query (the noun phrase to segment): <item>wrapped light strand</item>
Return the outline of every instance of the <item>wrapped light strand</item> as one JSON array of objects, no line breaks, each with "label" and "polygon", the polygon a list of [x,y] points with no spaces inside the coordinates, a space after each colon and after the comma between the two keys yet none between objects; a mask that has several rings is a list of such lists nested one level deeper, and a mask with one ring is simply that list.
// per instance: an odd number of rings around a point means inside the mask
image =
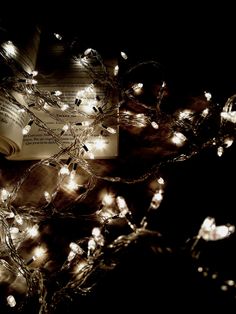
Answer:
[{"label": "wrapped light strand", "polygon": [[[164,115],[159,108],[151,108],[137,99],[144,92],[145,84],[138,80],[124,94],[117,83],[117,78],[119,66],[115,67],[117,73],[108,74],[98,53],[90,47],[80,57],[81,63],[90,75],[93,83],[78,91],[73,105],[66,104],[59,99],[61,95],[58,90],[46,92],[35,86],[34,75],[27,76],[22,69],[18,76],[20,79],[11,82],[11,89],[21,93],[26,98],[27,106],[20,104],[10,96],[4,84],[1,90],[7,98],[28,114],[31,119],[27,125],[31,127],[33,121],[44,131],[51,136],[60,149],[59,153],[45,161],[41,160],[34,167],[30,167],[15,185],[12,191],[8,192],[7,187],[1,189],[0,200],[2,210],[0,218],[3,234],[4,243],[1,249],[2,256],[9,256],[9,266],[15,274],[20,273],[25,278],[29,293],[28,297],[39,294],[40,311],[46,313],[67,297],[72,300],[71,293],[87,295],[93,288],[100,274],[113,269],[119,264],[119,258],[128,247],[142,238],[152,238],[159,239],[160,233],[150,230],[148,223],[152,212],[160,208],[163,198],[165,181],[160,176],[157,180],[157,187],[152,196],[149,207],[139,227],[133,222],[131,212],[124,197],[118,196],[120,192],[106,193],[100,202],[95,215],[99,219],[100,226],[93,228],[91,233],[83,238],[73,240],[69,246],[70,251],[65,258],[66,267],[59,265],[57,273],[63,277],[65,271],[72,272],[77,267],[76,275],[71,277],[61,286],[54,282],[53,272],[48,271],[51,267],[40,264],[40,258],[44,259],[48,252],[38,243],[37,249],[32,253],[32,257],[27,261],[19,255],[18,248],[23,247],[30,241],[37,241],[40,237],[39,223],[57,215],[61,218],[82,218],[69,209],[60,211],[54,204],[55,198],[61,187],[66,181],[67,189],[77,193],[79,185],[77,179],[79,171],[83,171],[88,178],[84,195],[90,197],[89,193],[96,184],[96,180],[102,180],[107,183],[132,184],[143,182],[148,179],[161,168],[178,161],[185,161],[202,148],[213,147],[213,141],[221,148],[229,147],[234,143],[235,131],[233,126],[224,133],[223,127],[226,122],[235,123],[233,97],[225,106],[221,112],[214,111],[207,108],[198,113],[193,113],[187,109],[180,112],[178,116],[172,116]],[[188,131],[201,129],[202,121],[210,115],[216,118],[222,117],[221,131],[208,138],[201,147],[188,150],[186,154],[176,154],[156,163],[153,168],[137,178],[125,178],[117,176],[108,176],[98,175],[86,158],[94,158],[93,150],[88,141],[89,137],[102,128],[112,135],[118,131],[110,126],[106,119],[117,117],[117,105],[114,110],[107,109],[106,104],[115,103],[108,98],[115,92],[119,95],[119,104],[125,104],[130,98],[137,112],[125,110],[119,112],[119,126],[133,126],[144,130],[151,125],[154,130],[161,129],[161,125],[169,119],[171,127],[171,141],[178,147],[189,144],[188,132],[177,131],[181,122]],[[37,166],[45,166],[54,168],[59,179],[54,191],[44,188],[41,196],[44,200],[44,205],[38,204],[32,207],[28,206],[17,208],[14,203],[20,189]],[[234,225],[225,225],[217,226],[214,219],[208,218],[202,225],[197,238],[209,242],[228,238],[234,231]],[[116,218],[126,221],[130,227],[128,234],[121,234],[113,240],[107,240],[104,232],[106,225]],[[34,114],[33,108],[37,110],[45,110],[51,118],[63,125],[62,133],[57,134]],[[71,112],[76,115],[76,122],[68,125],[66,120],[53,114],[53,109],[59,109],[61,114]],[[157,107],[161,102],[164,96],[166,88],[166,82],[162,81],[157,98]],[[69,130],[75,142],[70,145],[64,145],[61,138]],[[97,95],[96,84],[105,86],[106,92],[102,99]],[[47,295],[47,281],[42,279],[46,270],[49,275],[48,284],[56,288]],[[16,307],[14,293],[8,296],[10,307]],[[14,55],[13,48],[4,50],[6,60]],[[223,284],[229,288],[234,285],[234,280],[230,279]],[[77,126],[84,130],[80,134],[76,134],[75,130]],[[57,161],[62,157],[68,158],[65,163]],[[74,198],[74,204],[84,197],[79,196]],[[100,64],[99,70],[93,67],[93,62]],[[212,102],[211,95],[205,94],[207,101]],[[55,37],[61,41],[63,37],[55,32]],[[123,52],[120,56],[126,61],[127,55]],[[6,265],[7,262],[0,261],[0,265]],[[26,90],[30,85],[31,94]],[[83,111],[83,106],[89,109]],[[26,134],[31,130],[27,128]],[[149,113],[155,112],[156,116]],[[119,70],[119,76],[123,74]],[[26,223],[32,220],[31,224]]]}]

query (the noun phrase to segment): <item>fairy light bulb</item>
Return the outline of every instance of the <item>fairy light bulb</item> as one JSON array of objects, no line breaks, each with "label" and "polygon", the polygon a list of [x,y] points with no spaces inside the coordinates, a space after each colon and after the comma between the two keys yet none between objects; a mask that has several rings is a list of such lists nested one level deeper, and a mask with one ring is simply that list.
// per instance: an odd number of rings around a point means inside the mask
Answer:
[{"label": "fairy light bulb", "polygon": [[47,203],[50,203],[51,201],[51,196],[49,192],[48,191],[44,191],[44,196]]},{"label": "fairy light bulb", "polygon": [[33,227],[27,229],[27,232],[29,236],[33,238],[39,235],[39,230],[38,232],[39,227],[38,225],[34,225]]},{"label": "fairy light bulb", "polygon": [[182,146],[183,144],[186,140],[187,139],[182,133],[178,132],[174,132],[174,134],[172,138],[171,139],[172,142],[177,146]]},{"label": "fairy light bulb", "polygon": [[81,254],[83,254],[83,250],[79,245],[74,242],[72,242],[69,244],[70,250],[70,251],[68,255],[67,259],[69,262],[73,260],[77,254],[83,255]]},{"label": "fairy light bulb", "polygon": [[16,215],[15,216],[15,221],[18,223],[16,224],[23,225],[23,221],[22,217],[18,214]]},{"label": "fairy light bulb", "polygon": [[132,88],[135,94],[137,95],[141,94],[143,86],[143,83],[137,83],[133,85]]},{"label": "fairy light bulb", "polygon": [[6,41],[8,42],[4,42],[2,45],[2,47],[6,55],[6,56],[11,57],[15,57],[17,53],[17,51],[16,46],[11,42],[13,41]]},{"label": "fairy light bulb", "polygon": [[125,216],[129,211],[129,209],[125,200],[122,196],[118,196],[116,199],[116,201],[118,208],[120,212],[119,216],[121,217],[125,217]]},{"label": "fairy light bulb", "polygon": [[221,146],[217,148],[217,154],[220,158],[223,154],[224,150],[222,146]]},{"label": "fairy light bulb", "polygon": [[209,108],[205,108],[202,112],[201,114],[204,118],[205,117],[209,114]]},{"label": "fairy light bulb", "polygon": [[225,146],[226,144],[226,148],[228,148],[233,144],[234,140],[231,138],[226,138],[224,141]]},{"label": "fairy light bulb", "polygon": [[92,50],[92,48],[87,48],[84,52],[84,56],[89,56],[87,55],[91,54]]},{"label": "fairy light bulb", "polygon": [[79,187],[79,186],[74,179],[70,177],[70,178],[67,184],[65,184],[65,187],[70,191],[74,191],[78,189]]},{"label": "fairy light bulb", "polygon": [[122,58],[125,60],[129,59],[128,58],[127,54],[125,52],[121,51],[120,53]]},{"label": "fairy light bulb", "polygon": [[7,298],[7,302],[10,307],[15,307],[16,305],[16,301],[13,295],[9,295]]},{"label": "fairy light bulb", "polygon": [[34,253],[34,259],[37,259],[43,257],[45,255],[46,251],[43,247],[39,246],[35,248]]},{"label": "fairy light bulb", "polygon": [[38,75],[38,71],[35,70],[31,72],[32,77],[34,77]]},{"label": "fairy light bulb", "polygon": [[102,205],[105,206],[111,206],[114,202],[114,196],[111,194],[106,193],[103,197],[102,201]]},{"label": "fairy light bulb", "polygon": [[189,119],[189,121],[192,117],[193,111],[189,109],[186,109],[179,112],[179,118],[180,120]]},{"label": "fairy light bulb", "polygon": [[87,253],[89,258],[90,255],[91,257],[92,252],[94,252],[96,248],[97,244],[94,238],[91,238],[88,242],[88,253]]},{"label": "fairy light bulb", "polygon": [[119,67],[117,64],[114,68],[113,72],[114,76],[117,76],[119,72]]},{"label": "fairy light bulb", "polygon": [[220,226],[216,226],[213,231],[214,232],[211,232],[208,238],[208,240],[212,240],[214,241],[223,239],[227,237],[232,234],[235,230],[235,227],[231,225],[230,226],[224,225]]},{"label": "fairy light bulb", "polygon": [[198,236],[199,238],[203,238],[206,241],[215,241],[223,239],[230,236],[231,234],[235,232],[235,226],[231,225],[227,224],[229,225],[216,226],[215,221],[215,219],[211,217],[207,217],[204,221],[199,231]]},{"label": "fairy light bulb", "polygon": [[3,203],[7,201],[8,197],[10,196],[10,192],[8,191],[4,188],[0,189],[0,199],[2,203],[3,201]]},{"label": "fairy light bulb", "polygon": [[164,185],[165,183],[164,179],[161,177],[160,176],[157,180],[157,181],[160,185]]},{"label": "fairy light bulb", "polygon": [[95,238],[99,237],[101,235],[101,231],[100,228],[96,227],[95,226],[92,230],[92,236]]},{"label": "fairy light bulb", "polygon": [[23,135],[27,135],[30,131],[33,123],[33,120],[30,120],[26,126],[22,129],[22,133]]},{"label": "fairy light bulb", "polygon": [[158,129],[159,127],[159,126],[154,120],[153,122],[152,120],[151,125],[154,129]]},{"label": "fairy light bulb", "polygon": [[116,130],[113,128],[108,126],[108,128],[106,125],[102,124],[101,126],[105,129],[111,134],[116,134]]},{"label": "fairy light bulb", "polygon": [[69,107],[69,105],[67,104],[63,104],[60,109],[62,110],[60,111],[66,111]]},{"label": "fairy light bulb", "polygon": [[94,154],[90,151],[89,150],[88,148],[84,143],[83,148],[88,158],[93,159],[95,158]]},{"label": "fairy light bulb", "polygon": [[97,227],[94,227],[92,230],[92,235],[94,239],[96,242],[96,246],[99,245],[99,246],[103,246],[104,244],[104,238],[101,232],[101,229]]},{"label": "fairy light bulb", "polygon": [[19,228],[15,227],[11,227],[10,230],[11,238],[14,239],[17,237],[20,231]]},{"label": "fairy light bulb", "polygon": [[70,173],[70,172],[69,168],[68,168],[72,160],[72,158],[68,158],[68,159],[64,165],[63,165],[59,171],[59,174],[62,175],[69,175]]},{"label": "fairy light bulb", "polygon": [[61,136],[69,130],[69,126],[70,125],[66,124],[62,127],[62,130],[60,134]]},{"label": "fairy light bulb", "polygon": [[54,33],[54,35],[58,40],[62,40],[62,36],[58,33]]},{"label": "fairy light bulb", "polygon": [[163,198],[163,191],[161,190],[159,190],[155,192],[152,198],[150,206],[151,208],[156,209],[160,206],[161,203]]},{"label": "fairy light bulb", "polygon": [[74,125],[78,126],[82,126],[87,127],[92,123],[90,121],[86,120],[84,121],[78,122]]},{"label": "fairy light bulb", "polygon": [[62,95],[62,92],[60,90],[56,90],[52,92],[51,93],[51,94],[57,96],[57,97]]},{"label": "fairy light bulb", "polygon": [[211,93],[205,91],[204,94],[208,102],[209,101],[210,101],[212,97]]}]

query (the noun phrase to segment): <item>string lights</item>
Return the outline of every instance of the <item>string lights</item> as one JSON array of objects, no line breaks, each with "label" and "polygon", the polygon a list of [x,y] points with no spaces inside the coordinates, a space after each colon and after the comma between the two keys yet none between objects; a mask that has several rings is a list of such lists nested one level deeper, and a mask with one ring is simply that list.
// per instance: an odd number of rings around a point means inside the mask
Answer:
[{"label": "string lights", "polygon": [[[150,222],[153,212],[158,211],[165,196],[166,179],[160,176],[161,170],[170,163],[183,162],[204,149],[216,149],[216,154],[220,157],[232,146],[235,136],[236,113],[235,106],[235,95],[229,98],[221,110],[216,107],[209,92],[203,93],[208,105],[200,111],[186,109],[172,115],[161,111],[160,106],[165,97],[168,84],[162,81],[158,82],[154,106],[144,101],[148,89],[146,82],[135,78],[126,84],[122,84],[122,71],[117,63],[112,71],[108,71],[101,57],[96,50],[90,48],[72,57],[89,75],[92,82],[78,91],[72,105],[62,102],[63,90],[45,91],[37,87],[38,82],[34,79],[36,72],[28,73],[18,66],[16,59],[17,49],[10,40],[1,44],[0,54],[2,61],[13,70],[14,76],[5,78],[1,83],[0,92],[13,104],[29,116],[22,130],[24,136],[29,134],[34,123],[58,145],[59,152],[30,166],[9,191],[6,186],[0,189],[0,238],[1,242],[0,273],[11,271],[15,281],[17,277],[24,278],[26,287],[23,297],[17,290],[5,295],[5,304],[17,312],[27,307],[30,299],[37,300],[36,313],[54,313],[66,295],[72,301],[78,294],[88,295],[102,274],[112,270],[119,264],[121,254],[139,240],[146,237],[161,239],[160,233],[150,228]],[[43,224],[51,217],[78,219],[73,206],[83,200],[87,200],[90,192],[98,186],[97,181],[105,182],[108,186],[116,183],[129,185],[142,182],[155,176],[155,188],[150,198],[150,204],[141,218],[137,219],[127,199],[118,191],[108,189],[98,201],[94,200],[95,209],[91,215],[98,225],[92,228],[86,235],[73,240],[66,246],[64,260],[57,268],[57,278],[63,277],[63,285],[59,286],[54,274],[54,270],[50,270],[50,249],[42,242],[47,231]],[[147,131],[155,138],[164,127],[168,126],[168,133],[165,139],[168,146],[175,152],[164,159],[158,158],[154,165],[140,176],[129,178],[119,175],[103,175],[98,173],[93,163],[96,151],[105,150],[107,143],[106,138],[108,133],[113,135],[119,133],[119,129],[129,129],[135,134],[142,134]],[[41,194],[34,207],[28,204],[21,206],[15,205],[18,194],[30,175],[38,167],[55,170],[55,182],[52,190],[45,185],[40,188]],[[202,240],[208,242],[222,240],[231,236],[236,228],[232,225],[216,225],[214,218],[206,217],[190,250],[186,248],[194,261],[198,260],[198,248]],[[108,228],[114,223],[126,224],[129,230],[112,239],[106,236]],[[59,132],[50,128],[37,116],[36,111],[45,113],[62,126]],[[198,141],[206,125],[211,123],[212,119],[220,120],[217,132],[205,136],[204,142]],[[224,291],[236,286],[234,279],[229,279],[220,286]],[[63,118],[63,114],[73,114],[76,118],[72,123]],[[72,143],[66,145],[62,140],[68,133],[73,139]],[[66,195],[68,202],[61,211],[58,205]],[[19,102],[14,96],[15,91],[24,97],[25,102]],[[127,62],[129,56],[124,52],[120,52],[123,63]],[[160,251],[170,254],[173,250],[164,248],[160,243]],[[63,41],[63,37],[59,33],[54,33],[56,40]],[[205,274],[206,270],[203,266],[199,266],[197,272]],[[96,136],[94,144],[89,139]],[[158,145],[157,139],[153,145]],[[210,277],[215,278],[213,272]]]}]

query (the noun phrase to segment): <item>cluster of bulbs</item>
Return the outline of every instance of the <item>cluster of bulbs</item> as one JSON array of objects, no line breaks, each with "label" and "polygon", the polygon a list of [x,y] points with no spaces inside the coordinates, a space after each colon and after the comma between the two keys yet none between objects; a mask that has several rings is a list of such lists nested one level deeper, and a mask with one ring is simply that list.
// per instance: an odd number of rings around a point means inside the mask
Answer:
[{"label": "cluster of bulbs", "polygon": [[[113,182],[134,183],[143,181],[154,173],[148,172],[140,178],[129,181],[120,177],[97,176],[88,160],[94,158],[93,150],[89,146],[86,141],[98,126],[102,132],[115,134],[120,126],[124,125],[141,129],[151,127],[154,132],[158,132],[164,115],[160,110],[160,105],[166,85],[164,81],[160,84],[156,108],[150,108],[140,100],[139,96],[143,94],[145,87],[143,82],[134,82],[124,90],[120,90],[118,77],[120,73],[118,63],[114,66],[112,75],[107,71],[98,52],[90,48],[85,50],[81,55],[74,57],[79,66],[83,66],[89,73],[93,82],[97,82],[108,90],[102,98],[97,94],[95,84],[91,83],[82,90],[78,91],[72,107],[60,100],[61,91],[45,92],[37,88],[36,72],[28,73],[16,66],[14,58],[17,53],[17,47],[9,41],[2,44],[0,54],[3,59],[13,70],[17,75],[4,80],[0,87],[8,99],[19,107],[19,112],[27,112],[29,120],[22,130],[23,135],[28,135],[34,122],[50,134],[60,149],[58,154],[38,163],[56,168],[60,183],[68,191],[79,191],[85,198],[97,183],[93,181],[99,179]],[[78,294],[85,294],[92,289],[91,275],[114,269],[119,262],[119,253],[141,237],[152,235],[159,237],[159,233],[149,229],[149,220],[152,212],[159,208],[164,197],[165,180],[157,174],[155,180],[156,188],[150,201],[150,205],[140,222],[135,222],[125,199],[122,195],[106,192],[101,199],[95,215],[100,227],[93,227],[88,237],[77,239],[69,244],[67,257],[58,272],[73,274],[64,285],[52,293],[47,294],[47,281],[42,270],[48,267],[48,250],[40,241],[40,228],[44,215],[40,207],[28,212],[14,206],[14,200],[21,186],[25,181],[30,171],[35,168],[35,164],[10,191],[4,186],[0,191],[0,238],[1,242],[0,257],[0,285],[9,272],[10,280],[11,293],[6,295],[5,301],[8,306],[18,310],[27,305],[27,300],[37,295],[39,313],[47,313],[54,310],[56,306],[65,295],[69,295],[73,289]],[[180,110],[172,119],[173,130],[169,141],[178,148],[182,148],[190,142],[188,135],[191,129],[193,139],[199,135],[201,127],[216,116],[220,118],[219,132],[199,146],[191,145],[191,149],[182,152],[156,165],[156,170],[166,163],[186,160],[204,148],[211,147],[216,147],[217,156],[221,157],[226,149],[234,143],[236,116],[236,96],[230,97],[220,112],[213,104],[210,93],[205,92],[205,97],[209,106],[199,113],[189,109]],[[190,250],[195,259],[199,240],[216,241],[229,237],[236,229],[233,225],[216,226],[214,218],[206,217]],[[52,108],[59,109],[63,112],[72,112],[78,114],[78,122],[64,124],[59,134],[55,134],[52,130],[31,111],[32,107],[50,113],[52,118],[59,119],[50,112]],[[108,242],[104,231],[108,225],[119,218],[129,226],[129,234],[122,234]],[[52,194],[45,189],[43,193],[46,203],[43,210],[48,209],[47,215],[53,215],[55,210],[53,203],[59,188]],[[122,105],[128,100],[140,107],[149,110],[137,113],[129,109],[122,110]],[[78,182],[78,169],[83,169],[89,179],[85,192],[79,189],[85,185]],[[62,138],[69,131],[75,138],[75,142],[68,146],[63,145]],[[25,96],[26,105],[20,103],[11,95],[10,91],[15,91]],[[115,91],[119,94],[119,101],[111,108],[109,98]],[[106,144],[102,136],[95,141],[95,149],[103,149]],[[115,127],[107,124],[107,117],[115,117],[117,122]],[[75,129],[79,126],[84,128],[79,136],[75,133]],[[121,58],[125,61],[129,58],[125,52],[121,52]],[[94,60],[100,65],[99,71],[93,68]],[[60,34],[54,33],[55,37],[59,40],[63,39]],[[26,242],[32,250],[25,251]],[[234,285],[234,280],[230,279],[228,286]],[[198,271],[204,273],[203,267],[199,267]],[[106,256],[108,250],[113,259]],[[153,115],[153,110],[157,111],[158,115]],[[72,214],[68,211],[64,216]],[[85,105],[84,111],[79,110]],[[94,275],[92,281],[98,278]]]}]

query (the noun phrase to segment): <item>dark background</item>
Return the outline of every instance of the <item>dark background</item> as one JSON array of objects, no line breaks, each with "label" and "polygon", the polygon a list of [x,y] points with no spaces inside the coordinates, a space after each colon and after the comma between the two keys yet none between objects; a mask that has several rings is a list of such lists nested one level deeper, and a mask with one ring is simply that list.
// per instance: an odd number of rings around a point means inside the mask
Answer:
[{"label": "dark background", "polygon": [[[236,92],[236,56],[234,20],[230,13],[230,9],[214,4],[208,8],[204,5],[200,7],[195,1],[187,5],[183,3],[169,4],[145,4],[131,3],[128,9],[128,3],[115,3],[111,2],[104,5],[97,4],[85,7],[72,4],[59,4],[55,7],[42,6],[29,15],[24,9],[20,15],[8,10],[1,14],[4,27],[19,37],[19,30],[37,21],[48,32],[58,32],[64,34],[69,38],[75,38],[105,54],[114,54],[123,49],[133,60],[140,61],[154,59],[161,63],[173,92],[183,96],[184,94],[197,95],[206,90],[213,94],[213,99],[222,106],[229,96]],[[234,293],[226,293],[220,290],[221,283],[214,282],[197,274],[191,259],[182,252],[170,257],[164,257],[154,253],[149,245],[140,245],[124,257],[118,270],[107,278],[96,290],[96,294],[84,302],[89,309],[94,306],[106,312],[128,310],[134,311],[144,307],[147,313],[154,312],[165,313],[182,310],[189,314],[195,311],[214,310],[222,308],[225,312],[235,306]],[[195,235],[204,218],[210,215],[216,218],[219,224],[231,223],[236,224],[234,209],[234,187],[235,169],[235,146],[220,159],[216,155],[215,151],[205,152],[189,161],[168,167],[163,171],[168,183],[165,198],[160,210],[153,218],[153,228],[161,231],[168,244],[180,250],[187,239]],[[202,248],[204,262],[210,269],[223,272],[223,278],[232,279],[236,278],[236,273],[233,266],[233,249],[235,245],[235,235],[231,239]],[[131,188],[121,187],[131,201],[133,208],[148,204],[142,185]],[[73,311],[69,308],[63,309],[63,313]]]}]

